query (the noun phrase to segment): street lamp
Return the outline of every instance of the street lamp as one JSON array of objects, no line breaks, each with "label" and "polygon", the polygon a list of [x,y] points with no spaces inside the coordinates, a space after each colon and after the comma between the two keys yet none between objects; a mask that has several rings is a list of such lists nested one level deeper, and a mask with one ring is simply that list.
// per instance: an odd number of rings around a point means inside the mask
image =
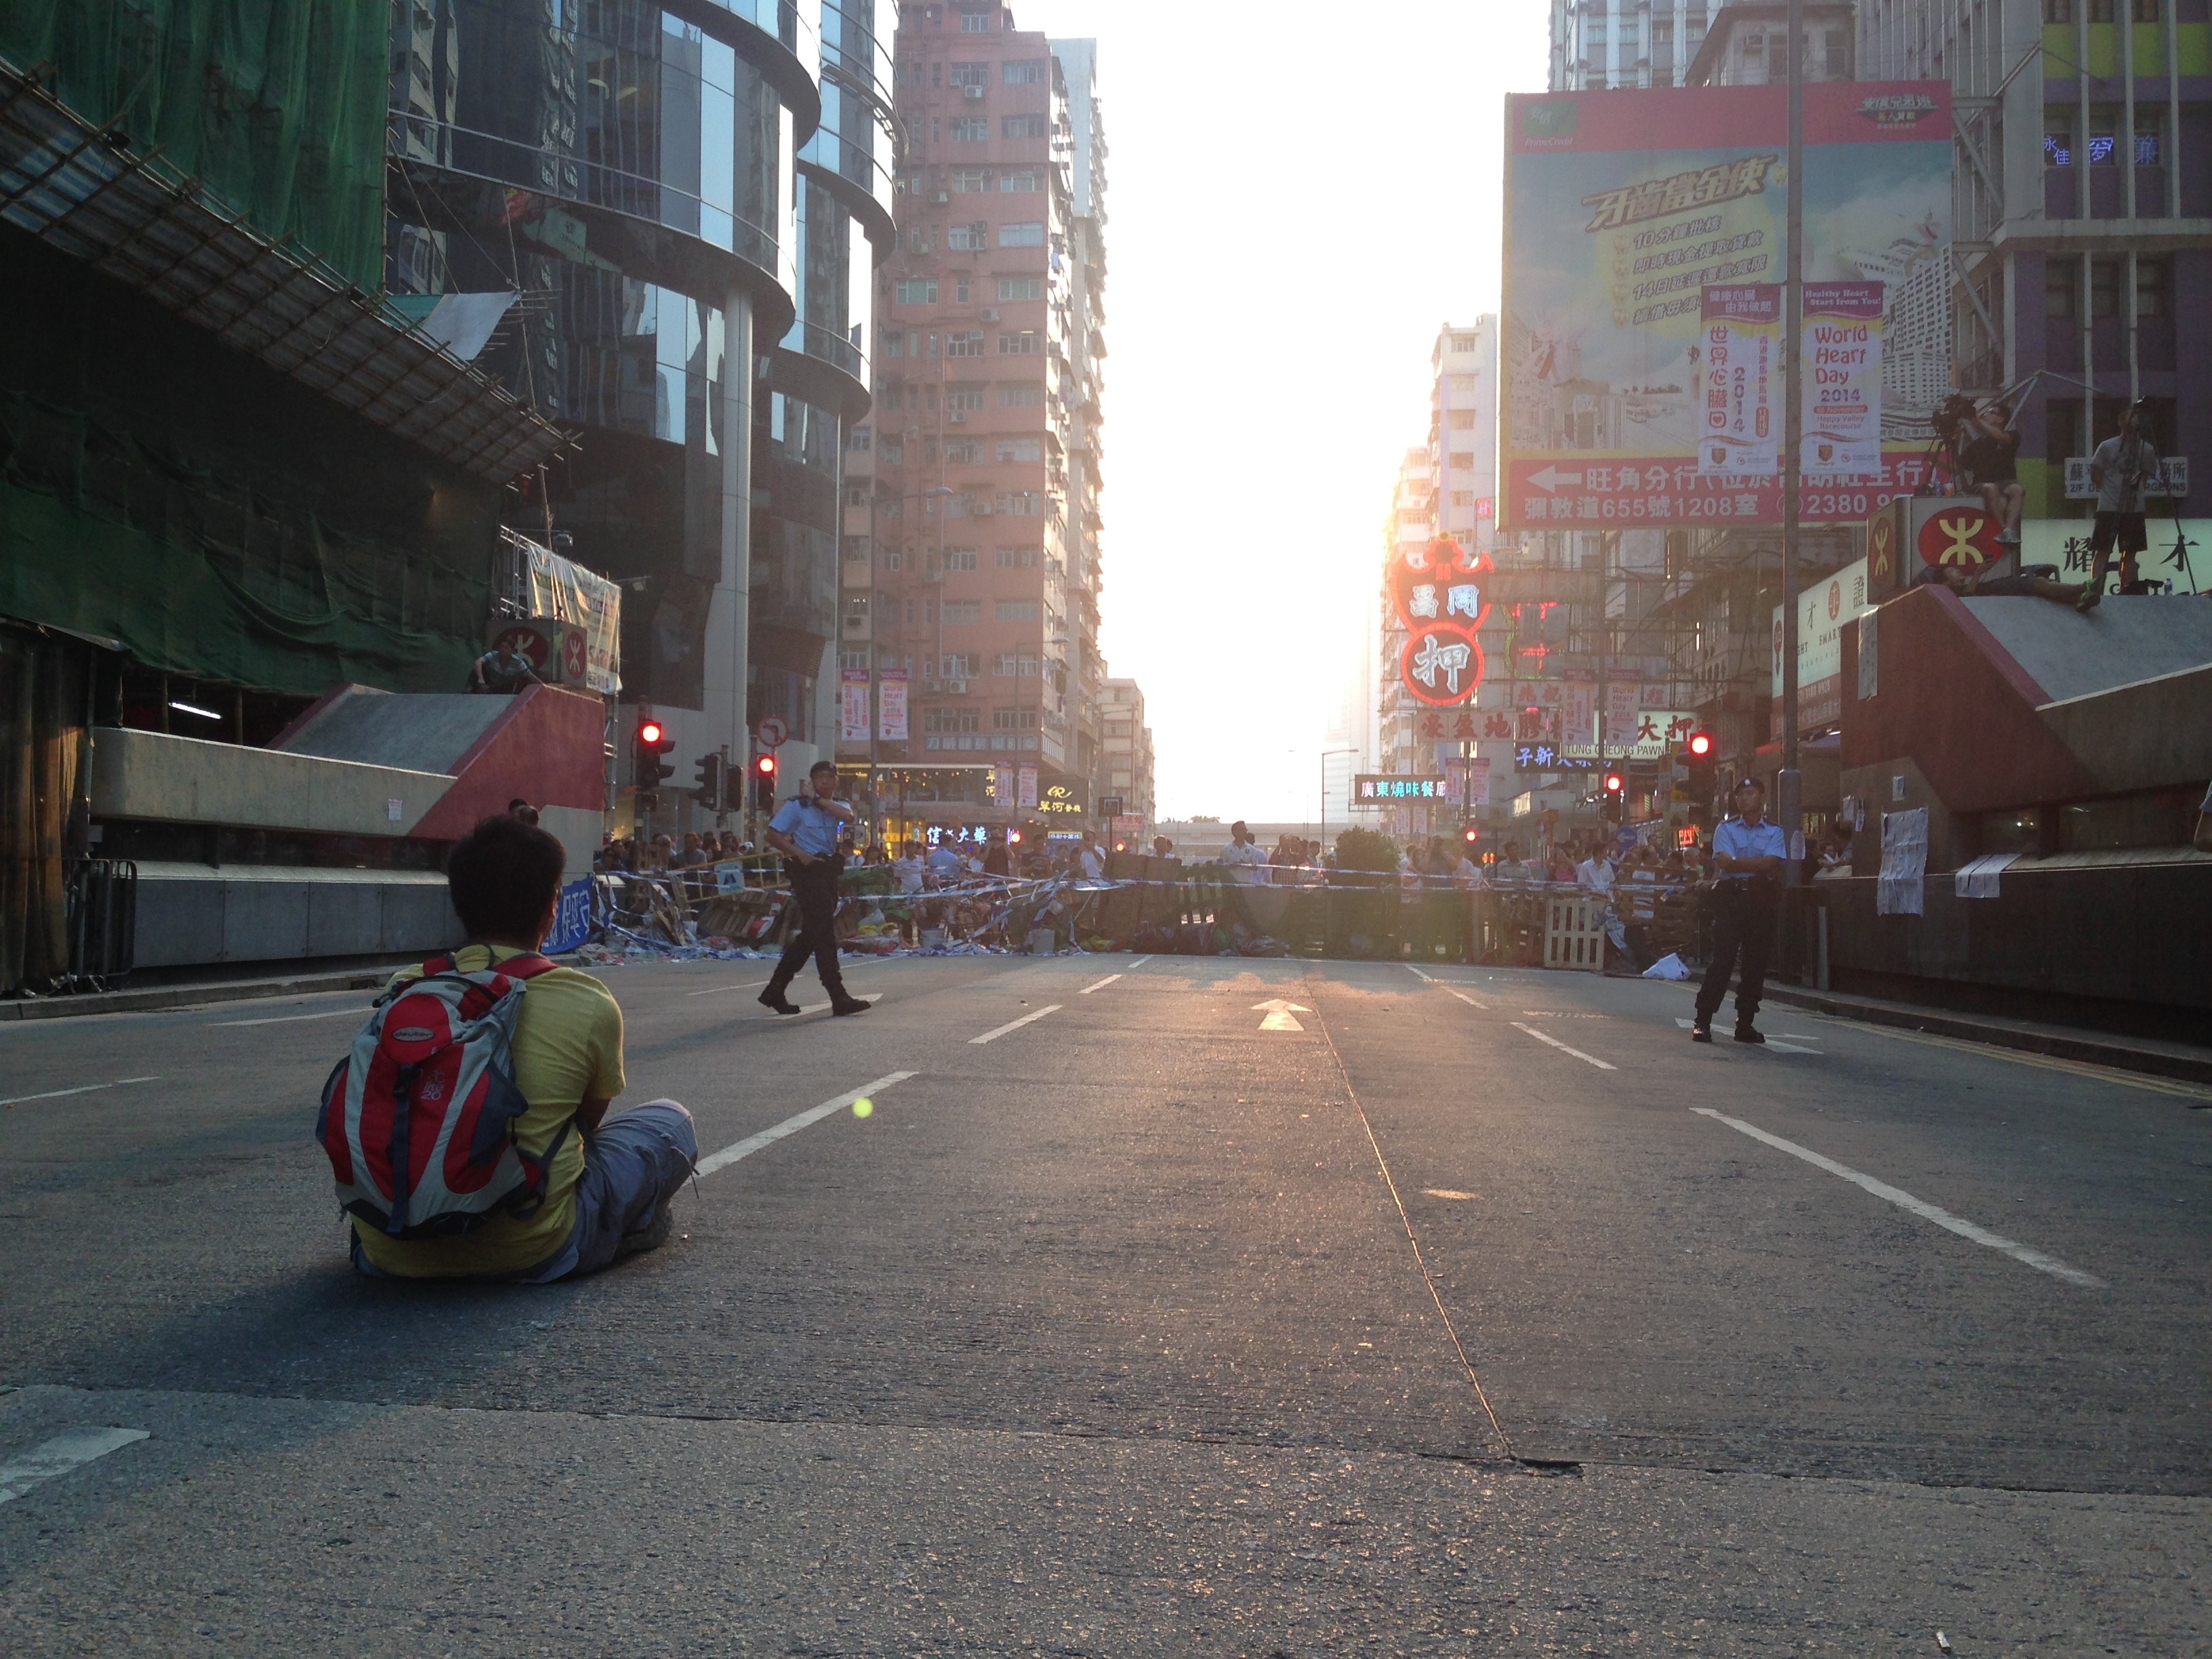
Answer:
[{"label": "street lamp", "polygon": [[1358,745],[1323,750],[1320,756],[1321,778],[1319,839],[1322,844],[1319,856],[1326,856],[1326,804],[1327,795],[1326,775],[1326,763],[1328,758],[1340,754],[1356,754],[1361,751]]}]

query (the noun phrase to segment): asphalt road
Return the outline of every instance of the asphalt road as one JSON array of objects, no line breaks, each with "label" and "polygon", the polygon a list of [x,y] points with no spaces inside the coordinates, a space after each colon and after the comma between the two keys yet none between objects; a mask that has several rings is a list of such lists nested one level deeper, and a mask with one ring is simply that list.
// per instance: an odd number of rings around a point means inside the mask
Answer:
[{"label": "asphalt road", "polygon": [[56,1654],[1455,1655],[1822,1652],[1988,1654],[2212,1653],[2212,1099],[2203,1089],[1769,1009],[1769,1050],[1689,1043],[1686,987],[1470,969],[1095,957],[904,960],[853,970],[879,1006],[860,1020],[763,1016],[749,963],[654,964],[609,971],[629,1019],[629,1099],[684,1099],[711,1152],[866,1091],[869,1116],[840,1105],[718,1167],[679,1200],[678,1238],[594,1279],[545,1288],[380,1285],[350,1274],[312,1123],[315,1094],[367,1000],[361,994],[0,1027],[0,1653]]}]

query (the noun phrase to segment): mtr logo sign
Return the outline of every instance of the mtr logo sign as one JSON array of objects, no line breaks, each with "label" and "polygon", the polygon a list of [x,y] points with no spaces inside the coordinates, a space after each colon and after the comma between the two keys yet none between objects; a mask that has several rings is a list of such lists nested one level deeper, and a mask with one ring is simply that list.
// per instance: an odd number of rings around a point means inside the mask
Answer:
[{"label": "mtr logo sign", "polygon": [[1996,562],[2002,553],[1996,541],[2002,526],[1981,507],[1951,507],[1930,514],[1919,529],[1917,544],[1923,562],[1932,568],[1960,567],[1974,571]]}]

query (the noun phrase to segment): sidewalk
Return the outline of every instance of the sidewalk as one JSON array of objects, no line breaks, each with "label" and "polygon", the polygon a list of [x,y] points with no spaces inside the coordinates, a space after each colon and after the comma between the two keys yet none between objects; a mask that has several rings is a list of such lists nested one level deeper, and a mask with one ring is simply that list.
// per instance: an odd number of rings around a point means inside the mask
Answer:
[{"label": "sidewalk", "polygon": [[102,993],[0,1000],[0,1023],[107,1013],[156,1011],[249,1000],[376,988],[385,985],[395,969],[388,967],[297,974],[258,979],[176,984]]},{"label": "sidewalk", "polygon": [[1839,1017],[2196,1083],[2212,1084],[2212,1051],[2194,1045],[2051,1025],[1990,1015],[1962,1012],[1838,992],[1819,992],[1768,981],[1765,993],[1766,1000]]}]

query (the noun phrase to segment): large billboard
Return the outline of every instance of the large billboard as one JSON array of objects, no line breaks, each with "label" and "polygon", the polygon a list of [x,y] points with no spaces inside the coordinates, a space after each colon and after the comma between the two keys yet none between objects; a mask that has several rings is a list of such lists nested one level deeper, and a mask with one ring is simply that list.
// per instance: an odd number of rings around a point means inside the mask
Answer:
[{"label": "large billboard", "polygon": [[[1498,525],[1502,530],[1607,529],[1780,521],[1780,284],[1786,272],[1787,102],[1784,87],[1717,87],[1509,96]],[[1928,416],[1951,390],[1951,126],[1948,82],[1814,82],[1805,87],[1805,520],[1859,523],[1892,495],[1911,493],[1924,475]]]}]

